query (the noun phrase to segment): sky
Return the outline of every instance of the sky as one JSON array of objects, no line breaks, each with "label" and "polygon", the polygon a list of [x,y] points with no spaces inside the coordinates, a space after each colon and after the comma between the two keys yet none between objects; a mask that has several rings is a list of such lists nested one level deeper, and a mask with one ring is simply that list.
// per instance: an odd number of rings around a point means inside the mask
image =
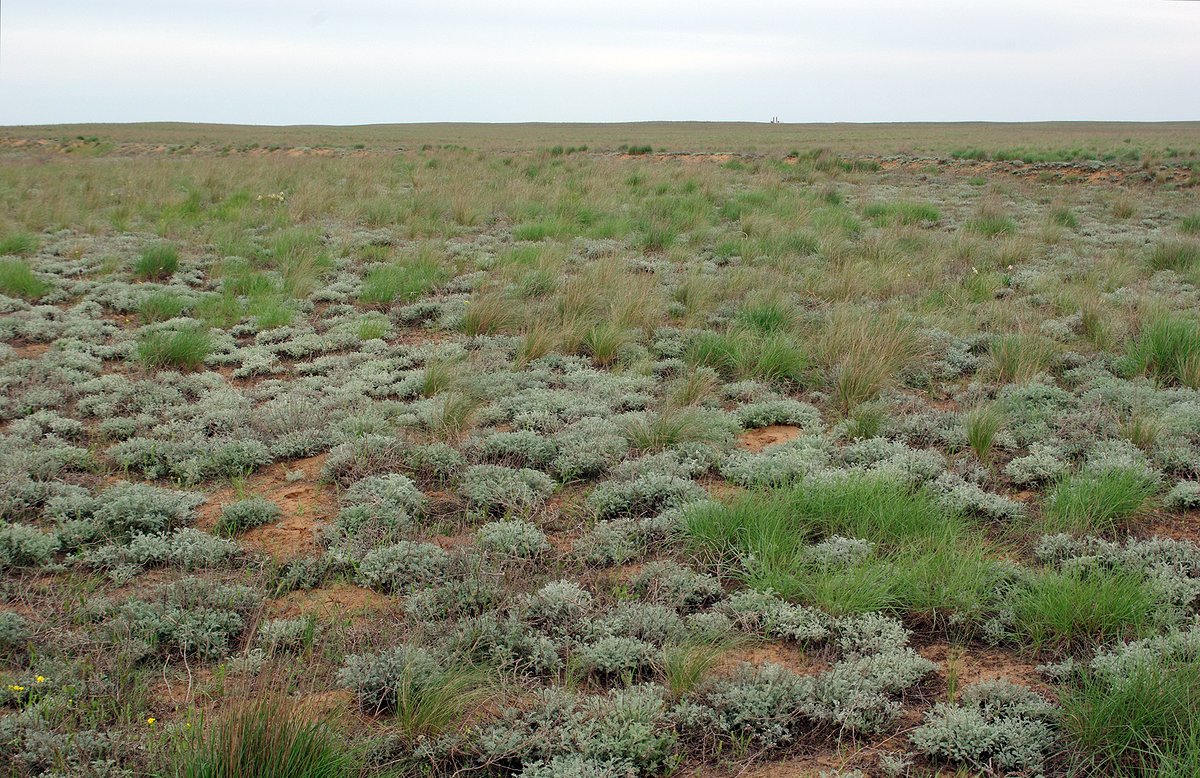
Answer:
[{"label": "sky", "polygon": [[265,124],[350,124],[441,121],[516,122],[685,120],[819,122],[1107,120],[1200,120],[1200,3],[1187,0],[726,0],[439,0],[416,2],[374,0],[3,0],[0,10],[0,124],[171,121]]}]

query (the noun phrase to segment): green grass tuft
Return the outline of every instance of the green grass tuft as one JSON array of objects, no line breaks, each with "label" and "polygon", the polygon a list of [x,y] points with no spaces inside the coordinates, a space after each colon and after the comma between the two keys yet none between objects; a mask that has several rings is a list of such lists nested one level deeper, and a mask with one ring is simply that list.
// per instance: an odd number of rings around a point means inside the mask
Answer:
[{"label": "green grass tuft", "polygon": [[1047,497],[1042,516],[1043,529],[1048,532],[1101,533],[1111,535],[1122,529],[1127,521],[1139,511],[1159,487],[1144,470],[1134,467],[1108,467],[1101,469],[1085,469],[1061,479]]},{"label": "green grass tuft", "polygon": [[236,704],[224,711],[211,724],[194,726],[184,735],[173,756],[173,773],[178,778],[337,778],[357,774],[360,759],[347,745],[345,736],[292,701],[278,696],[266,696]]},{"label": "green grass tuft", "polygon": [[146,368],[175,368],[185,370],[195,370],[202,366],[212,350],[212,340],[207,329],[200,326],[172,331],[163,331],[148,333],[140,339],[137,348],[137,357]]},{"label": "green grass tuft", "polygon": [[0,291],[7,295],[33,300],[41,297],[51,288],[48,283],[38,278],[27,263],[21,260],[13,259],[0,260]]},{"label": "green grass tuft", "polygon": [[173,244],[161,243],[145,248],[134,265],[134,274],[144,280],[162,280],[173,274],[178,269],[179,257],[178,250]]}]

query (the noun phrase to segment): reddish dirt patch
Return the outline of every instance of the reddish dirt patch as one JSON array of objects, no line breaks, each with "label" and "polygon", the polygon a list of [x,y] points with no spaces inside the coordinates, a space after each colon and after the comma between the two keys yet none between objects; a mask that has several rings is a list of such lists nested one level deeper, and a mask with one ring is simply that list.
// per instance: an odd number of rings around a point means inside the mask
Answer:
[{"label": "reddish dirt patch", "polygon": [[309,615],[324,618],[352,619],[393,609],[399,604],[396,600],[372,590],[350,584],[337,584],[323,589],[293,591],[281,598],[268,602],[268,613],[273,618],[292,618]]},{"label": "reddish dirt patch", "polygon": [[[310,554],[316,551],[317,545],[314,529],[337,514],[337,507],[333,486],[319,482],[321,468],[325,458],[323,454],[315,457],[276,463],[249,477],[245,485],[244,493],[249,496],[260,496],[275,502],[282,511],[281,519],[274,523],[249,530],[238,538],[245,548],[264,552],[276,558],[283,559]],[[239,499],[238,494],[233,488],[225,488],[211,494],[201,510],[198,526],[211,530],[219,517],[222,507]],[[302,471],[305,479],[291,482],[286,479],[287,472]]]},{"label": "reddish dirt patch", "polygon": [[757,453],[768,447],[793,440],[801,435],[801,428],[788,425],[771,425],[765,427],[749,430],[741,434],[738,439],[738,447]]},{"label": "reddish dirt patch", "polygon": [[802,675],[813,675],[829,669],[828,663],[808,655],[795,644],[775,642],[735,648],[725,653],[713,669],[715,675],[729,675],[744,663],[757,667],[766,664],[777,664]]},{"label": "reddish dirt patch", "polygon": [[947,678],[953,664],[957,677],[958,690],[982,681],[1001,679],[1025,686],[1044,694],[1052,695],[1050,688],[1036,671],[1037,664],[1001,650],[970,647],[956,649],[946,644],[933,644],[917,649],[920,655],[940,665],[939,673]]},{"label": "reddish dirt patch", "polygon": [[28,343],[20,345],[13,346],[16,358],[21,359],[37,359],[50,350],[52,344],[48,343]]},{"label": "reddish dirt patch", "polygon": [[1189,510],[1178,514],[1159,512],[1154,512],[1148,516],[1139,534],[1149,537],[1156,536],[1178,541],[1185,541],[1200,544],[1200,510]]}]

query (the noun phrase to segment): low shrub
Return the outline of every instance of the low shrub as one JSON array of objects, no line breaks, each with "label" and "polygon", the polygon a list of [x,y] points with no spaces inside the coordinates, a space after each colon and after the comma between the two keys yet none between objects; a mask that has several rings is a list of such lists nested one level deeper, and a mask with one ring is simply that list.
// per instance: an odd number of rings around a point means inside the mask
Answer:
[{"label": "low shrub", "polygon": [[917,750],[933,758],[988,773],[1041,775],[1047,758],[1056,743],[1057,709],[1034,692],[1004,680],[982,681],[964,689],[959,703],[937,703],[927,712],[923,723],[910,734],[910,741]]},{"label": "low shrub", "polygon": [[214,529],[216,533],[228,537],[235,535],[252,528],[275,522],[282,516],[279,506],[275,503],[262,497],[252,497],[224,506]]}]

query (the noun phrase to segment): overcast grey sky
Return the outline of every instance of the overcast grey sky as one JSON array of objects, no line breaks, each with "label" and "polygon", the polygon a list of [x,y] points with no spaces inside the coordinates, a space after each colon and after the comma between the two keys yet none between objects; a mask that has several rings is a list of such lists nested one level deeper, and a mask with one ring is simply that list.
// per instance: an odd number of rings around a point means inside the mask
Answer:
[{"label": "overcast grey sky", "polygon": [[170,120],[266,124],[455,121],[765,120],[777,114],[785,122],[1103,119],[1108,120],[1200,120],[1200,2],[1089,0],[744,0],[716,3],[681,0],[427,0],[423,2],[283,0],[4,0],[0,9],[0,124]]}]

